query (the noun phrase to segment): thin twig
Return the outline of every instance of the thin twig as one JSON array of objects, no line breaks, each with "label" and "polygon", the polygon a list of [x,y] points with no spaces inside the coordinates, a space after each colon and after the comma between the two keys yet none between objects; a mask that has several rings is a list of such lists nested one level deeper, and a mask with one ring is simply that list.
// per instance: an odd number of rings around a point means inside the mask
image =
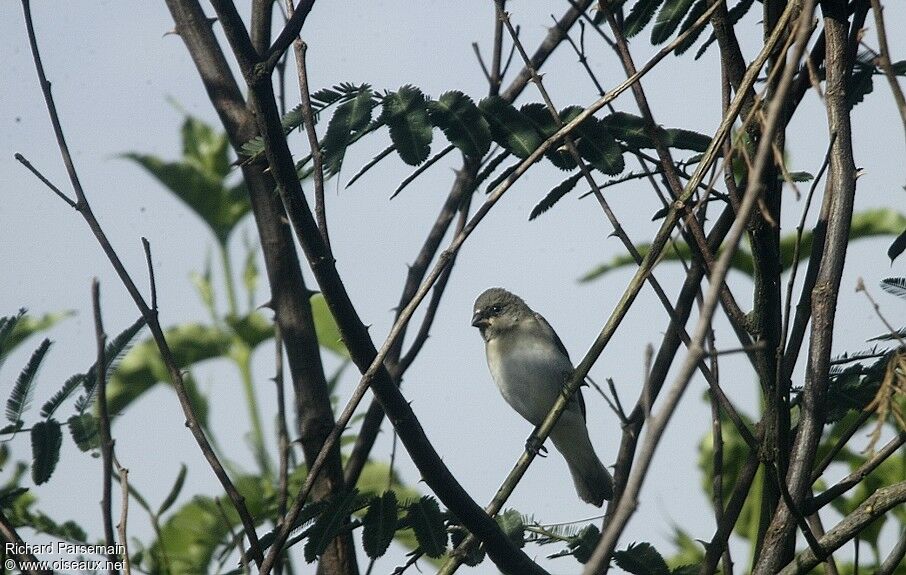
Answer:
[{"label": "thin twig", "polygon": [[61,191],[40,172],[20,153],[15,153],[14,155],[15,159],[24,165],[29,170],[43,183],[72,208],[77,209],[77,204]]},{"label": "thin twig", "polygon": [[[324,182],[323,153],[317,136],[312,108],[306,60],[307,44],[298,37],[293,42],[301,99],[300,109],[309,143],[313,167],[315,217],[325,244],[330,251],[330,241],[328,232],[325,201]],[[293,0],[286,0],[288,14],[292,17],[294,12]]]},{"label": "thin twig", "polygon": [[883,447],[856,469],[832,486],[813,498],[808,504],[808,513],[815,513],[828,504],[857,485],[868,475],[889,458],[898,453],[900,449],[906,442],[906,431],[902,431]]},{"label": "thin twig", "polygon": [[879,55],[877,59],[880,66],[890,85],[891,91],[898,109],[904,129],[904,136],[906,136],[906,98],[891,65],[891,61],[883,13],[884,8],[880,5],[880,0],[871,0],[871,4],[876,26],[876,32],[879,44]]},{"label": "thin twig", "polygon": [[115,468],[120,486],[121,496],[121,508],[119,522],[117,526],[117,530],[122,548],[122,559],[124,563],[124,570],[126,575],[131,575],[131,559],[129,555],[129,547],[127,533],[129,502],[129,484],[128,480],[129,470],[121,466],[119,462],[114,458]]},{"label": "thin twig", "polygon": [[150,291],[150,305],[152,311],[158,311],[156,284],[154,273],[154,269],[152,261],[150,241],[146,238],[142,237],[142,243],[145,254],[149,277]]},{"label": "thin twig", "polygon": [[205,457],[236,509],[250,543],[250,550],[257,563],[263,560],[255,528],[255,523],[244,503],[244,499],[233,484],[213,450],[195,413],[185,387],[181,372],[177,365],[158,321],[156,310],[149,307],[106,236],[92,210],[83,190],[68,147],[40,56],[30,8],[30,0],[22,0],[28,37],[39,81],[62,158],[77,198],[75,205],[70,201],[66,202],[82,215],[147,323],[157,345],[186,417],[186,422]]},{"label": "thin twig", "polygon": [[[854,538],[879,517],[883,516],[890,509],[906,501],[906,480],[893,485],[880,488],[873,493],[825,535],[819,541],[820,547],[830,553]],[[825,559],[816,555],[810,547],[796,555],[795,559],[778,572],[778,575],[797,575],[807,573]]]},{"label": "thin twig", "polygon": [[103,325],[100,303],[100,291],[98,279],[92,280],[92,301],[97,353],[96,371],[99,414],[99,424],[100,446],[102,457],[102,485],[103,489],[101,506],[105,537],[105,543],[109,551],[107,555],[110,575],[120,572],[115,566],[118,560],[118,555],[114,551],[116,542],[114,535],[111,494],[112,490],[112,475],[114,442],[111,436],[106,392],[107,378],[106,342],[107,338]]},{"label": "thin twig", "polygon": [[[605,572],[617,540],[637,507],[637,498],[662,435],[703,355],[702,342],[707,332],[722,290],[724,280],[730,268],[731,259],[748,224],[748,219],[762,191],[761,183],[753,183],[747,189],[740,205],[740,209],[724,243],[724,249],[711,271],[711,281],[686,358],[664,402],[661,411],[652,415],[650,427],[645,437],[638,460],[619,503],[592,556],[585,567],[584,574]],[[761,53],[750,66],[743,80],[750,84],[784,34],[786,26],[792,18],[797,2],[792,2],[787,5],[776,29],[766,41]],[[759,178],[767,163],[770,150],[770,139],[779,119],[782,107],[780,100],[774,100],[772,104],[752,174],[754,182],[759,182]],[[785,92],[791,81],[795,66],[790,64],[785,72],[781,86]],[[740,106],[746,90],[739,90],[730,108],[731,112]],[[721,144],[722,138],[713,140],[708,149],[714,150]],[[700,164],[696,172],[701,178],[708,167]],[[686,194],[695,188],[687,185]],[[804,43],[797,48],[804,50]]]},{"label": "thin twig", "polygon": [[[282,334],[279,325],[275,322],[274,327],[275,361],[274,379],[277,404],[277,413],[276,418],[279,467],[278,476],[278,504],[277,508],[278,518],[282,518],[286,515],[289,492],[289,457],[291,448],[286,417],[286,405],[284,389],[283,346]],[[284,557],[282,553],[275,564],[274,571],[277,575],[281,575],[283,568]]]}]

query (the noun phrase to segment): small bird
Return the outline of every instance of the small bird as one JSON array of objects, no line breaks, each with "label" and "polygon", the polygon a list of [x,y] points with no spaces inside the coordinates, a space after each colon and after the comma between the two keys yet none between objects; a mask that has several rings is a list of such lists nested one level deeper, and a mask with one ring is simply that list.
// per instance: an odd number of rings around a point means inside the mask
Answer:
[{"label": "small bird", "polygon": [[[502,288],[490,288],[482,293],[475,302],[471,325],[478,328],[485,342],[487,361],[492,376],[506,401],[521,415],[535,426],[540,425],[561,393],[568,378],[574,369],[564,345],[546,319],[535,312],[519,297]],[[612,477],[596,455],[591,443],[585,421],[585,406],[581,390],[577,390],[549,436],[566,460],[578,494],[583,501],[599,507],[613,496]]]}]

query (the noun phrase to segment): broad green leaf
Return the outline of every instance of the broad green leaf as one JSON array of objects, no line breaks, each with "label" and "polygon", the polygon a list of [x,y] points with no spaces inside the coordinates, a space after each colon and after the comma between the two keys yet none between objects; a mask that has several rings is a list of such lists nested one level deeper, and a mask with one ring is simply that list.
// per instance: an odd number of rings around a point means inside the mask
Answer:
[{"label": "broad green leaf", "polygon": [[434,124],[442,130],[450,142],[463,152],[467,157],[480,158],[489,151],[491,139],[490,127],[473,101],[463,93],[458,91],[445,92],[437,101],[430,102],[428,106],[429,117]]},{"label": "broad green leaf", "polygon": [[310,300],[319,345],[331,351],[341,357],[348,358],[349,354],[336,323],[322,294],[319,293],[312,296]]},{"label": "broad green leaf", "polygon": [[371,558],[381,557],[386,551],[396,532],[398,519],[397,508],[397,499],[394,491],[390,490],[385,492],[382,496],[373,498],[363,519],[362,543],[366,554]]},{"label": "broad green leaf", "polygon": [[[161,358],[155,342],[149,338],[132,348],[120,363],[118,368],[110,379],[107,390],[108,404],[111,413],[119,413],[133,401],[159,382],[169,382],[169,374]],[[233,335],[225,329],[194,323],[188,323],[165,330],[165,336],[172,351],[177,366],[181,369],[187,368],[198,362],[225,356],[229,352]]]},{"label": "broad green leaf", "polygon": [[598,170],[607,175],[615,175],[621,173],[625,167],[623,152],[610,131],[601,121],[592,117],[582,123],[577,129],[576,133],[578,137],[577,148],[582,158]]},{"label": "broad green leaf", "polygon": [[[161,528],[160,538],[147,548],[149,571],[156,573],[168,572],[175,575],[195,575],[209,572],[214,554],[218,547],[232,540],[232,531],[241,528],[241,523],[235,511],[224,494],[219,494],[220,506],[211,497],[197,496],[173,512]],[[271,481],[253,476],[243,475],[234,480],[236,487],[245,498],[245,502],[252,517],[263,517],[275,511],[275,495]]]},{"label": "broad green leaf", "polygon": [[479,104],[479,108],[490,127],[491,134],[495,142],[517,157],[523,159],[529,156],[541,143],[542,139],[533,122],[521,112],[500,97],[494,96],[483,99]]},{"label": "broad green leaf", "polygon": [[55,469],[59,456],[62,439],[60,425],[54,418],[34,423],[31,430],[32,464],[32,478],[35,484],[39,485],[47,482]]},{"label": "broad green leaf", "polygon": [[52,343],[49,339],[45,339],[33,353],[26,365],[20,373],[12,389],[6,405],[6,414],[7,420],[14,424],[20,422],[24,413],[29,407],[36,382],[35,378],[43,360]]},{"label": "broad green leaf", "polygon": [[361,92],[353,98],[339,106],[334,113],[330,121],[325,135],[321,144],[326,174],[332,175],[340,172],[347,147],[361,131],[368,127],[372,116],[372,110],[375,104],[370,90]]},{"label": "broad green leaf", "polygon": [[98,421],[92,414],[89,413],[73,414],[67,421],[68,428],[73,441],[81,451],[86,452],[100,448],[100,437]]},{"label": "broad green leaf", "polygon": [[426,96],[416,87],[408,85],[384,97],[381,121],[388,125],[392,142],[403,161],[410,165],[418,165],[429,157],[432,137],[432,127],[428,117]]},{"label": "broad green leaf", "polygon": [[623,31],[628,39],[636,35],[644,29],[654,15],[658,8],[664,0],[638,0],[631,10],[624,23]]},{"label": "broad green leaf", "polygon": [[[544,103],[529,103],[521,106],[520,111],[533,125],[541,140],[545,140],[554,134],[559,128],[558,124]],[[565,140],[561,139],[553,143],[545,153],[545,157],[555,166],[562,170],[574,170],[577,166],[566,144]],[[562,123],[568,122],[574,118],[577,110],[581,112],[581,108],[573,106],[565,109],[559,113]]]},{"label": "broad green leaf", "polygon": [[178,497],[183,487],[187,473],[187,468],[185,464],[182,464],[173,485],[168,494],[157,510],[157,515],[162,516],[172,505]]},{"label": "broad green leaf", "polygon": [[[704,559],[705,551],[705,547],[701,542],[697,541],[686,532],[674,524],[672,540],[677,551],[672,556],[667,559],[667,563],[672,567],[671,575],[687,575],[697,574],[701,563]],[[729,495],[725,493],[725,498]]]},{"label": "broad green leaf", "polygon": [[688,130],[677,128],[671,128],[664,130],[662,141],[666,146],[680,149],[689,150],[702,153],[706,151],[710,144],[711,138],[703,134]]},{"label": "broad green leaf", "polygon": [[[899,235],[906,226],[906,216],[895,211],[884,208],[877,208],[853,214],[849,237],[850,241],[873,237]],[[629,254],[615,257],[609,261],[594,268],[580,278],[580,282],[592,281],[614,270],[627,266],[636,266],[635,260]],[[731,268],[751,276],[754,269],[751,253],[747,246],[742,246],[734,255],[731,261]],[[782,237],[780,242],[782,266],[784,271],[792,266],[796,242],[795,232]],[[663,258],[668,261],[677,261],[679,257],[687,260],[692,256],[687,244],[679,243],[678,250],[670,249],[664,251]],[[811,230],[803,233],[801,240],[799,263],[807,261],[811,252],[813,237]],[[651,245],[645,244],[636,247],[643,257],[648,251]]]},{"label": "broad green leaf", "polygon": [[638,116],[624,112],[615,112],[602,119],[601,122],[617,139],[623,141],[632,149],[652,148],[652,143],[645,130],[645,124],[644,119]]},{"label": "broad green leaf", "polygon": [[446,551],[448,536],[437,501],[432,497],[424,495],[421,499],[409,505],[407,517],[422,550],[429,557],[439,557]]},{"label": "broad green leaf", "polygon": [[48,330],[62,320],[75,315],[74,311],[68,311],[49,313],[39,317],[28,315],[23,307],[17,315],[0,318],[0,368],[10,352],[20,345],[24,340],[37,333]]},{"label": "broad green leaf", "polygon": [[634,575],[670,575],[670,570],[660,553],[649,543],[644,542],[631,544],[625,550],[617,551],[613,554],[616,564],[622,569]]},{"label": "broad green leaf", "polygon": [[667,41],[689,11],[694,0],[666,0],[658,13],[655,24],[652,29],[651,36],[651,43],[656,46]]},{"label": "broad green leaf", "polygon": [[220,244],[225,245],[230,233],[238,223],[250,210],[250,202],[244,182],[229,186],[226,181],[230,173],[230,163],[228,154],[229,144],[226,135],[196,119],[188,117],[183,125],[182,133],[183,143],[183,157],[178,162],[167,162],[155,156],[137,153],[128,153],[121,156],[139,164],[206,222]]},{"label": "broad green leaf", "polygon": [[533,209],[529,216],[529,220],[533,220],[543,213],[547,211],[575,187],[579,180],[584,176],[580,173],[576,173],[565,180],[552,189]]}]

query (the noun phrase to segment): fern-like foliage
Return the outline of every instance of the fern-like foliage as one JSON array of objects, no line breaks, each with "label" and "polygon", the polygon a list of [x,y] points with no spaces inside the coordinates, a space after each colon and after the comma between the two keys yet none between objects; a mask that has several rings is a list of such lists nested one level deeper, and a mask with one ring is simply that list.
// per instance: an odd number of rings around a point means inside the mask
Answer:
[{"label": "fern-like foliage", "polygon": [[886,278],[880,282],[880,287],[885,291],[906,300],[906,278],[898,277],[900,278]]},{"label": "fern-like foliage", "polygon": [[[105,364],[104,368],[107,379],[130,348],[135,339],[145,325],[144,318],[139,319],[107,343],[105,347]],[[95,363],[83,375],[82,386],[85,391],[76,401],[76,410],[83,415],[93,404],[97,391],[97,363]]]},{"label": "fern-like foliage", "polygon": [[22,421],[22,416],[29,407],[36,380],[36,376],[42,362],[51,344],[50,339],[44,339],[34,352],[17,379],[7,401],[6,416],[9,422],[16,424]]}]

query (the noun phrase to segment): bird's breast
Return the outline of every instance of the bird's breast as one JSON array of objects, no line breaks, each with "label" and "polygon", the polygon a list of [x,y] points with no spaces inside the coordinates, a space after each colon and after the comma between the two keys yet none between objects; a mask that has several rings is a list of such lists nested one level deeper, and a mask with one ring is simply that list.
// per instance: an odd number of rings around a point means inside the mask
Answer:
[{"label": "bird's breast", "polygon": [[517,412],[534,425],[540,425],[557,398],[568,375],[573,370],[569,360],[552,344],[533,338],[526,338],[517,346],[508,346],[502,343],[498,337],[488,342],[486,350],[489,367],[493,378],[504,398]]}]

